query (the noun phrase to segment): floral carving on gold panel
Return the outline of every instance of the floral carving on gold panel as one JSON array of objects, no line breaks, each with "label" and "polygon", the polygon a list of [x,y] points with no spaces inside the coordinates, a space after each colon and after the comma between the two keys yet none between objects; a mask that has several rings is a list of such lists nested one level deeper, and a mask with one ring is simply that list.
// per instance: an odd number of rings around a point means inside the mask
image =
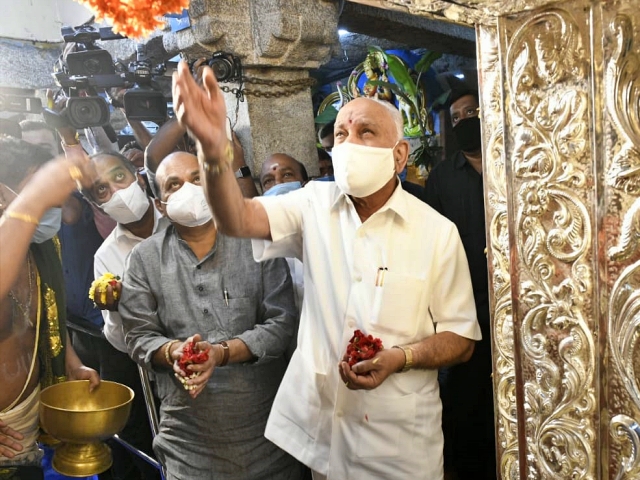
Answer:
[{"label": "floral carving on gold panel", "polygon": [[[615,48],[606,70],[606,99],[609,116],[621,140],[606,175],[607,184],[623,193],[636,196],[640,193],[640,54],[634,46],[633,35],[633,24],[629,15],[619,13],[610,24],[610,30],[614,38]],[[628,259],[636,252],[640,235],[640,206],[637,199],[625,216],[622,226],[621,236],[617,245],[610,249],[609,253],[611,260],[620,261]]]},{"label": "floral carving on gold panel", "polygon": [[586,18],[579,24],[570,12],[557,8],[510,19],[513,30],[507,41],[506,66],[507,86],[510,97],[508,121],[511,145],[509,152],[513,186],[515,267],[518,272],[517,315],[525,417],[522,421],[526,443],[526,478],[557,478],[588,479],[596,477],[596,388],[596,348],[593,337],[594,281],[591,220],[588,208],[594,201],[592,190],[593,178],[590,145],[590,97],[588,40],[584,40],[580,25],[586,25]]},{"label": "floral carving on gold panel", "polygon": [[615,208],[611,216],[626,211],[615,243],[608,251],[609,260],[623,269],[611,289],[608,316],[608,338],[612,364],[620,379],[612,378],[611,385],[623,385],[623,391],[613,389],[611,411],[615,415],[610,422],[610,430],[614,441],[612,445],[612,459],[615,467],[619,468],[616,479],[630,479],[640,477],[640,428],[635,420],[629,416],[632,402],[636,410],[640,408],[640,260],[638,260],[640,231],[640,52],[635,42],[633,18],[636,13],[619,11],[607,26],[612,48],[611,58],[606,62],[605,79],[605,100],[615,139],[611,148],[611,160],[607,167],[605,178],[606,184],[614,189]]},{"label": "floral carving on gold panel", "polygon": [[519,465],[517,437],[517,414],[512,307],[511,294],[506,181],[501,91],[502,81],[498,44],[498,33],[495,27],[481,26],[478,30],[482,125],[484,150],[483,159],[485,180],[486,212],[488,227],[488,256],[491,291],[493,346],[494,394],[496,409],[498,467],[504,480],[518,477]]}]

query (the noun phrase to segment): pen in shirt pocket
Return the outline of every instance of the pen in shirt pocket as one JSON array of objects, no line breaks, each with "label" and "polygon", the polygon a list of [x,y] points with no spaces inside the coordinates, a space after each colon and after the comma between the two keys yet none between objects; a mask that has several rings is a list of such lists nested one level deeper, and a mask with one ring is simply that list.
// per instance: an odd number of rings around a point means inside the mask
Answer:
[{"label": "pen in shirt pocket", "polygon": [[385,273],[388,271],[388,267],[379,267],[377,271],[375,282],[375,286],[380,287],[382,287],[384,284]]},{"label": "pen in shirt pocket", "polygon": [[229,298],[228,291],[225,286],[223,289],[223,296],[225,303],[225,304],[228,308],[229,304]]}]

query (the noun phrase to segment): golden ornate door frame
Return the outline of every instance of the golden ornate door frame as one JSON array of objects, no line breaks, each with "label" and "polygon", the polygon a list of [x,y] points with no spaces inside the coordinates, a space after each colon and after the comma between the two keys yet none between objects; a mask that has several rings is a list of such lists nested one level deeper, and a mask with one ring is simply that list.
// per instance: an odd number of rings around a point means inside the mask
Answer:
[{"label": "golden ornate door frame", "polygon": [[639,347],[640,325],[640,168],[640,1],[584,1],[564,2],[536,10],[497,17],[496,23],[477,26],[479,73],[482,105],[488,253],[492,289],[494,380],[499,469],[502,479],[640,479],[640,429],[636,422],[640,417]]}]

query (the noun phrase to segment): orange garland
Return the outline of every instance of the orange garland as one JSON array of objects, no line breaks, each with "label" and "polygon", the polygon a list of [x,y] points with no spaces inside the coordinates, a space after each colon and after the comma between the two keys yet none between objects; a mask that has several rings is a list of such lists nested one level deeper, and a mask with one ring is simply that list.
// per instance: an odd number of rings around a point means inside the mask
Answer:
[{"label": "orange garland", "polygon": [[75,0],[91,9],[96,15],[96,21],[105,20],[113,24],[113,31],[131,38],[139,38],[148,36],[156,29],[163,26],[162,16],[169,13],[179,13],[189,6],[189,0]]}]

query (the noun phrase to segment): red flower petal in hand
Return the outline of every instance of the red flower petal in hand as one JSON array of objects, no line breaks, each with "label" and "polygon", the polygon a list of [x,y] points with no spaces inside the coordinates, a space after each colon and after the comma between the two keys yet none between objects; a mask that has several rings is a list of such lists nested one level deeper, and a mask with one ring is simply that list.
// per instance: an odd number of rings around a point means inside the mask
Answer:
[{"label": "red flower petal in hand", "polygon": [[365,335],[361,330],[355,330],[353,335],[347,347],[347,361],[350,367],[363,360],[367,360],[373,358],[377,353],[383,349],[382,341],[378,338],[375,338],[371,335]]},{"label": "red flower petal in hand", "polygon": [[198,350],[195,340],[184,347],[182,355],[178,361],[178,365],[180,369],[186,373],[188,373],[187,366],[191,364],[198,364],[206,362],[209,358],[207,350],[202,351]]}]

